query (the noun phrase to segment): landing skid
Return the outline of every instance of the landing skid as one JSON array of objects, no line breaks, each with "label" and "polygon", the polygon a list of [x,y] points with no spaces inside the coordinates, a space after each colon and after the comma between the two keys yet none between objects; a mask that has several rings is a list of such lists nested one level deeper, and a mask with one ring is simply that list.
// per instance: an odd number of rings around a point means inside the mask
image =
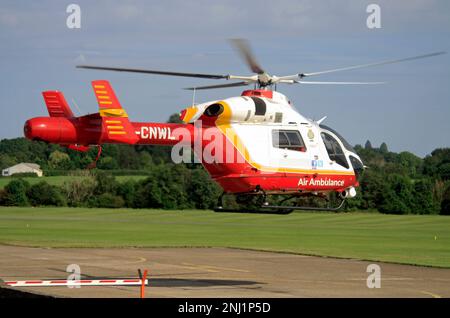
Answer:
[{"label": "landing skid", "polygon": [[[223,193],[219,198],[217,207],[213,210],[216,212],[239,213],[271,214],[287,215],[291,213],[295,210],[312,211],[327,211],[336,212],[340,210],[344,204],[346,198],[341,198],[339,203],[337,206],[333,207],[328,206],[324,207],[309,206],[293,205],[282,205],[283,202],[296,198],[303,196],[311,196],[320,198],[325,200],[329,203],[328,199],[324,197],[320,197],[316,195],[308,194],[299,194],[293,195],[282,200],[279,205],[272,205],[267,202],[268,195],[262,190],[258,190],[254,192],[246,194],[239,194],[242,195],[253,197],[257,196],[260,201],[262,200],[262,203],[257,205],[250,208],[241,208],[235,209],[229,208],[225,208],[223,204],[223,198],[227,193]],[[276,194],[270,196],[277,196]]]},{"label": "landing skid", "polygon": [[213,210],[216,212],[236,213],[240,213],[267,214],[273,214],[286,215],[291,213],[295,210],[290,207],[286,207],[284,206],[280,208],[274,206],[273,208],[268,206],[264,207],[262,207],[262,205],[260,210],[246,209],[229,209],[218,207],[217,207]]}]

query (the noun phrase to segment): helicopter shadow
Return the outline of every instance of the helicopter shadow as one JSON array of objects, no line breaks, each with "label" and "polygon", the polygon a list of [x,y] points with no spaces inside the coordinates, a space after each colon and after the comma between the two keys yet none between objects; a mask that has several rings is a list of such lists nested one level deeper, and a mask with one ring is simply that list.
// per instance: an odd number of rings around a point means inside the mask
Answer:
[{"label": "helicopter shadow", "polygon": [[251,286],[260,285],[260,282],[243,280],[237,280],[215,279],[195,279],[173,278],[154,278],[149,281],[149,286],[158,287],[224,287]]}]

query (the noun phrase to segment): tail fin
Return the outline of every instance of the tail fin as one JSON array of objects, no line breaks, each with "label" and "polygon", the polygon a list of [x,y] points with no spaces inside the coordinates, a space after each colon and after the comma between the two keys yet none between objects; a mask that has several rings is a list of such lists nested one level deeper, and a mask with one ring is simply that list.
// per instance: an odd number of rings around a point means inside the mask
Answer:
[{"label": "tail fin", "polygon": [[74,116],[62,92],[56,91],[43,91],[42,94],[46,104],[50,117],[66,117],[70,118]]},{"label": "tail fin", "polygon": [[137,142],[139,138],[137,136],[133,126],[128,119],[128,116],[126,112],[122,107],[119,102],[109,82],[104,80],[100,80],[96,81],[92,81],[92,85],[99,105],[99,112],[102,119],[102,123],[105,128],[108,135],[108,139],[112,141],[124,143],[133,144]]}]

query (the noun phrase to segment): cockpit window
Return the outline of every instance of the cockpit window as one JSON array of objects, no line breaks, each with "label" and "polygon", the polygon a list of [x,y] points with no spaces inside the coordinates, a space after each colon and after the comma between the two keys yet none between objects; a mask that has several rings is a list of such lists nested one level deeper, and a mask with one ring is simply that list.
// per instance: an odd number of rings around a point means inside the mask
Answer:
[{"label": "cockpit window", "polygon": [[356,152],[352,146],[336,131],[333,129],[325,125],[320,124],[319,127],[325,130],[327,130],[331,132],[338,137],[343,144],[346,149],[352,152],[356,153]]},{"label": "cockpit window", "polygon": [[344,153],[340,145],[336,139],[328,133],[322,132],[321,135],[322,139],[324,142],[329,158],[345,168],[349,168],[349,164],[348,163]]},{"label": "cockpit window", "polygon": [[302,151],[302,152],[306,151],[305,145],[299,131],[295,130],[272,130],[272,139],[273,147],[291,150]]}]

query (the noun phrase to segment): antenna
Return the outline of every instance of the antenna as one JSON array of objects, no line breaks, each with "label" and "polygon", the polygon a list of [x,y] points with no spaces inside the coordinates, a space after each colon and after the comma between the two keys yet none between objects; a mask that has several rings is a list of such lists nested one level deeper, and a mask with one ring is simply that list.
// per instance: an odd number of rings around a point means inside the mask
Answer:
[{"label": "antenna", "polygon": [[83,113],[76,102],[74,98],[72,98],[72,101],[79,113],[80,114],[82,114]]},{"label": "antenna", "polygon": [[328,117],[326,116],[323,117],[317,121],[317,124],[321,125],[320,124]]},{"label": "antenna", "polygon": [[195,101],[196,91],[196,87],[193,87],[193,95],[192,102],[192,106],[195,106]]}]

